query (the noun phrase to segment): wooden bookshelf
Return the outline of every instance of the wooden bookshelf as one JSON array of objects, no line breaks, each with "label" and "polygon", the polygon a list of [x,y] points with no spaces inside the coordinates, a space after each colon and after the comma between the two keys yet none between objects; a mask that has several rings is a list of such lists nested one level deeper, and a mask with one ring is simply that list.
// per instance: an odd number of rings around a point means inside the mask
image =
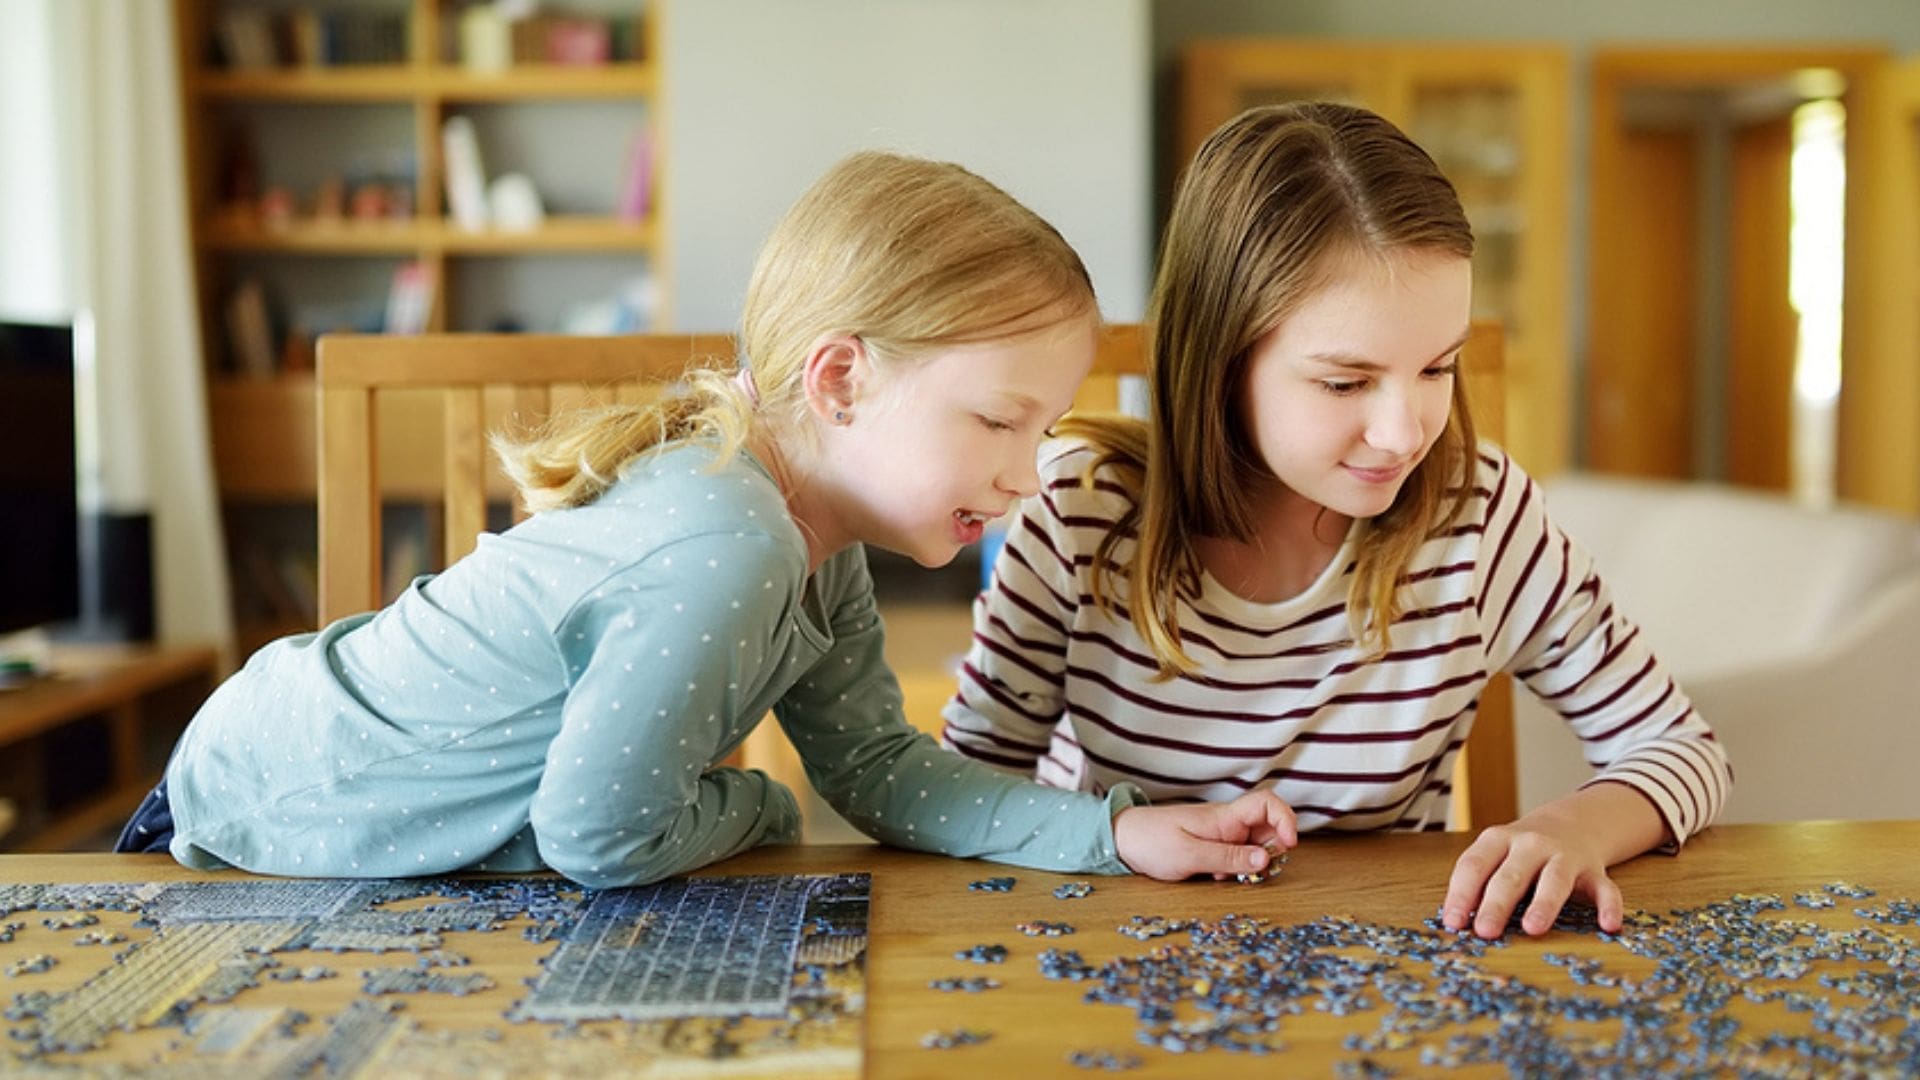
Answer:
[{"label": "wooden bookshelf", "polygon": [[[660,312],[668,311],[666,248],[658,223],[663,203],[659,164],[665,152],[659,108],[661,0],[581,0],[580,14],[632,19],[631,53],[598,65],[519,62],[498,70],[470,71],[458,57],[460,0],[173,0],[194,263],[215,464],[233,540],[246,543],[249,531],[233,524],[235,509],[312,506],[315,495],[314,383],[301,363],[289,368],[277,318],[268,365],[256,347],[245,364],[229,330],[229,300],[242,280],[265,281],[267,298],[296,308],[319,298],[372,316],[383,310],[395,267],[417,262],[434,285],[423,320],[429,332],[477,328],[509,315],[533,330],[547,330],[558,312],[530,310],[516,298],[531,282],[527,259],[556,259],[611,277],[651,276]],[[545,221],[525,230],[460,228],[448,213],[442,128],[448,117],[467,114],[506,133],[504,154],[481,133],[488,179],[508,171],[556,174],[557,151],[525,136],[547,117],[583,107],[616,113],[651,142],[646,216],[630,220],[617,212],[625,171],[585,190],[604,192],[604,205],[591,205],[578,193],[556,206],[549,191]],[[229,67],[221,58],[232,13],[260,13],[282,21],[299,9],[325,17],[372,12],[406,28],[403,61],[304,66],[281,54],[278,66]],[[307,125],[321,128],[367,157],[400,159],[403,212],[354,216],[350,190],[344,212],[320,212],[316,185],[286,179],[326,169],[354,184],[355,161],[286,160],[288,145],[308,154]],[[437,410],[403,403],[382,420],[382,469],[393,497],[437,489]],[[278,181],[295,203],[269,213],[257,202],[233,205],[232,138],[238,129],[256,146],[256,187]],[[241,638],[250,643],[299,623],[283,613],[242,622]],[[343,322],[308,323],[306,332],[343,328]],[[236,571],[236,595],[248,588],[246,572]],[[631,128],[609,133],[624,142]]]},{"label": "wooden bookshelf", "polygon": [[500,230],[466,231],[444,221],[412,220],[294,219],[281,226],[255,220],[229,219],[204,222],[196,237],[200,246],[209,250],[322,254],[483,254],[650,251],[656,247],[653,222],[582,215],[549,216],[540,227],[523,231]]}]

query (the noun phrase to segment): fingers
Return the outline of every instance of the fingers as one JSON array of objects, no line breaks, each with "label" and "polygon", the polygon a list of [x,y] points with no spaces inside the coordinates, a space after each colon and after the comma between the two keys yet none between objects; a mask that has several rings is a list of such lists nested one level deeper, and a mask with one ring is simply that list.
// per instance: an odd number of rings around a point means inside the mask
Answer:
[{"label": "fingers", "polygon": [[1171,862],[1177,873],[1166,880],[1175,880],[1199,874],[1211,875],[1215,880],[1225,880],[1240,874],[1260,872],[1266,868],[1271,860],[1269,853],[1263,846],[1251,846],[1241,843],[1208,839],[1188,834],[1180,845],[1181,850]]},{"label": "fingers", "polygon": [[1232,838],[1275,843],[1284,850],[1298,845],[1297,823],[1293,809],[1269,789],[1261,789],[1240,796],[1225,805],[1224,812],[1236,827]]},{"label": "fingers", "polygon": [[1457,861],[1450,879],[1442,910],[1443,923],[1451,932],[1465,928],[1472,913],[1483,906],[1482,895],[1489,879],[1506,858],[1510,846],[1505,830],[1495,828],[1483,831]]},{"label": "fingers", "polygon": [[1551,929],[1574,886],[1575,882],[1562,863],[1558,859],[1548,861],[1541,869],[1522,920],[1522,930],[1530,936],[1539,936]]},{"label": "fingers", "polygon": [[1596,910],[1597,920],[1601,928],[1610,933],[1620,933],[1623,927],[1624,913],[1624,901],[1619,889],[1603,871],[1590,889]]}]

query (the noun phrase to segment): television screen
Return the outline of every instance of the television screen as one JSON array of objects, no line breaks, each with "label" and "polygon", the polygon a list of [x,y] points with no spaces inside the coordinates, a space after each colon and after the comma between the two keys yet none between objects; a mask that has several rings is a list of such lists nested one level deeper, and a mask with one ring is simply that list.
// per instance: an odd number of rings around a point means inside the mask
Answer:
[{"label": "television screen", "polygon": [[80,606],[73,335],[70,327],[0,322],[0,456],[0,633],[78,619]]}]

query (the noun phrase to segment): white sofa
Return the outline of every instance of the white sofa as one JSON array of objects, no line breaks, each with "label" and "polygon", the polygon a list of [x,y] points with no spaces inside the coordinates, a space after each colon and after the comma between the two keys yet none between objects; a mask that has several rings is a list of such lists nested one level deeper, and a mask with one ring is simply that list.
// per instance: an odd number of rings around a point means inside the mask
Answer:
[{"label": "white sofa", "polygon": [[[1778,497],[1711,485],[1605,478],[1572,474],[1545,484],[1550,515],[1591,553],[1625,614],[1634,619],[1729,751],[1736,779],[1722,822],[1828,819],[1920,818],[1920,543],[1920,522],[1858,509],[1812,510]],[[1523,810],[1571,790],[1591,774],[1574,739],[1551,711],[1523,691],[1516,695],[1519,793]]]}]

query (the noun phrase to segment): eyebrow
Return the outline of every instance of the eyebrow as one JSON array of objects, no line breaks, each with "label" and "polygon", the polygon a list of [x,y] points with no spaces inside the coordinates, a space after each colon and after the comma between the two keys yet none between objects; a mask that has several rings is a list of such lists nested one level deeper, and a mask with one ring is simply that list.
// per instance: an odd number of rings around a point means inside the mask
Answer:
[{"label": "eyebrow", "polygon": [[[1305,359],[1327,365],[1368,372],[1379,372],[1386,370],[1386,365],[1357,355],[1337,351],[1308,354]],[[1470,331],[1463,331],[1457,339],[1434,357],[1428,363],[1439,360],[1462,348],[1468,340]]]},{"label": "eyebrow", "polygon": [[997,395],[1007,401],[1011,402],[1017,409],[1029,413],[1039,411],[1042,404],[1036,399],[1022,392],[1010,390],[1000,390]]}]

